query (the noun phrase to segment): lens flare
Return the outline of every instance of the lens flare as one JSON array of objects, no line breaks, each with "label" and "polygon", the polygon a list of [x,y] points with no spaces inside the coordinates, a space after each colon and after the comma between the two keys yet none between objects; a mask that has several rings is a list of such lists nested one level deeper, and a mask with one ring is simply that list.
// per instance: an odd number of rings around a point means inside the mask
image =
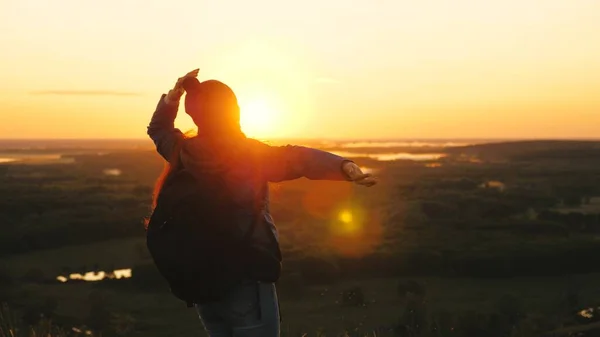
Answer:
[{"label": "lens flare", "polygon": [[337,215],[337,219],[334,220],[332,224],[332,231],[334,235],[339,236],[355,236],[360,235],[362,228],[361,220],[359,214],[356,214],[357,212],[350,209],[342,209]]},{"label": "lens flare", "polygon": [[340,230],[341,234],[349,235],[356,234],[361,228],[360,224],[354,219],[353,213],[349,210],[343,210],[338,214],[338,219],[341,223]]},{"label": "lens flare", "polygon": [[351,212],[347,210],[343,210],[345,211],[340,212],[339,216],[339,220],[344,223],[349,223],[353,222],[353,217]]},{"label": "lens flare", "polygon": [[359,257],[367,255],[372,252],[381,243],[383,230],[379,215],[377,211],[364,209],[356,206],[341,208],[332,218],[330,232],[329,245],[340,255],[350,257]]}]

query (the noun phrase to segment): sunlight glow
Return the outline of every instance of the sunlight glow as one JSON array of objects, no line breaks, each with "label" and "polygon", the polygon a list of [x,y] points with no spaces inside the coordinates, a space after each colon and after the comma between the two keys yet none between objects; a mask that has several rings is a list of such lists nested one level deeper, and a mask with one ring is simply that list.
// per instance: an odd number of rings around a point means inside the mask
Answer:
[{"label": "sunlight glow", "polygon": [[274,128],[277,127],[276,122],[276,111],[268,101],[264,99],[255,99],[245,103],[241,103],[241,110],[240,123],[243,131],[250,136],[263,136],[267,134],[272,133]]},{"label": "sunlight glow", "polygon": [[225,49],[215,65],[215,77],[230,85],[237,95],[241,111],[241,123],[243,131],[250,137],[271,138],[281,138],[305,135],[307,122],[311,119],[311,113],[315,112],[314,71],[305,57],[303,49],[288,43],[287,39],[279,40],[273,40],[263,37],[253,37],[230,45]]},{"label": "sunlight glow", "polygon": [[[402,138],[412,146],[425,145],[423,138],[596,138],[600,132],[600,45],[598,41],[600,1],[589,0],[489,1],[360,1],[349,6],[342,0],[306,2],[292,8],[284,1],[237,2],[235,12],[228,1],[209,2],[185,0],[175,7],[160,1],[0,1],[2,37],[12,45],[0,54],[0,105],[2,109],[0,134],[4,138],[146,138],[146,126],[162,92],[166,94],[178,77],[199,66],[199,80],[217,79],[231,86],[239,98],[262,99],[285,118],[265,123],[262,118],[246,116],[245,130],[267,138],[326,138],[363,139]],[[176,124],[185,130],[194,126],[184,113]],[[155,41],[168,41],[169,48],[159,48]],[[169,35],[163,27],[186,34]],[[84,19],[80,13],[94,13]],[[373,145],[357,143],[349,147]]]}]

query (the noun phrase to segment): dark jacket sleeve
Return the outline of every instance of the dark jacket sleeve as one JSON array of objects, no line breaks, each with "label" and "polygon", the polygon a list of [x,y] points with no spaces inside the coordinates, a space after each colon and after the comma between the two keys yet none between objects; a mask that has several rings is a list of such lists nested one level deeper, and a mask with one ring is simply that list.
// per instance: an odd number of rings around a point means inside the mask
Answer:
[{"label": "dark jacket sleeve", "polygon": [[313,180],[327,180],[348,181],[349,179],[343,171],[341,166],[346,162],[350,162],[351,160],[320,150],[306,147],[289,145],[285,146],[271,146],[265,145],[262,155],[262,162],[263,172],[269,182],[278,182],[297,179],[303,177]]},{"label": "dark jacket sleeve", "polygon": [[174,127],[174,123],[178,110],[178,103],[172,104],[165,103],[166,94],[163,94],[158,103],[155,111],[147,128],[147,133],[154,143],[159,154],[168,161],[172,159],[173,151],[183,139],[183,133]]}]

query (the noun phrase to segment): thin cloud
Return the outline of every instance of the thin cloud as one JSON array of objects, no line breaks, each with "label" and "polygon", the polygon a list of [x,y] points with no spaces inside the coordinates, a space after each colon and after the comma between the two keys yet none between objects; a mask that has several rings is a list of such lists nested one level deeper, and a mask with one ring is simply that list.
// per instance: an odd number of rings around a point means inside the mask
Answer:
[{"label": "thin cloud", "polygon": [[102,90],[46,90],[42,91],[34,91],[29,94],[36,95],[53,95],[76,96],[139,96],[142,94],[135,92],[120,91]]},{"label": "thin cloud", "polygon": [[338,80],[333,78],[325,77],[321,77],[316,79],[315,78],[315,82],[319,83],[332,84],[338,84],[342,82]]}]

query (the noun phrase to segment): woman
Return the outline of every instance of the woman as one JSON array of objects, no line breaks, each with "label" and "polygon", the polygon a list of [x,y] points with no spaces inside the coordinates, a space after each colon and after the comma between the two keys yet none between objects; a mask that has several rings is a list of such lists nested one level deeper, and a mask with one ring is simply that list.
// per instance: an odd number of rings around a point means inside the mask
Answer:
[{"label": "woman", "polygon": [[[201,82],[197,80],[198,68],[180,78],[169,92],[161,97],[148,127],[148,134],[155,144],[158,152],[170,164],[157,184],[156,198],[165,178],[179,165],[198,177],[211,177],[224,181],[225,187],[240,204],[251,203],[257,189],[265,191],[268,182],[279,182],[304,177],[315,180],[329,180],[350,181],[363,186],[372,186],[377,182],[371,175],[363,173],[357,165],[350,160],[320,150],[297,146],[271,146],[246,137],[241,131],[239,122],[240,112],[235,94],[229,87],[218,81],[212,80]],[[249,275],[225,296],[214,302],[195,305],[206,330],[211,337],[279,337],[279,307],[274,283],[257,281],[260,277]],[[252,240],[276,257],[281,258],[276,228],[269,212],[267,195],[261,209],[259,224],[253,228]],[[195,137],[187,137],[174,126],[180,99],[186,91],[185,109],[199,129]],[[247,226],[252,220],[244,213],[239,216],[239,228]]]}]

